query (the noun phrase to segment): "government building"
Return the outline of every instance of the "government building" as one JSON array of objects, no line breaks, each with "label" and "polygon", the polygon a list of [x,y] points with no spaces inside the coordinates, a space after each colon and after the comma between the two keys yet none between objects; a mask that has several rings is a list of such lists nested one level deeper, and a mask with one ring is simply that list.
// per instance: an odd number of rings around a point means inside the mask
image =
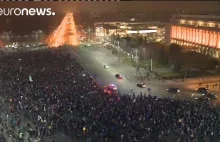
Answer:
[{"label": "government building", "polygon": [[95,25],[96,36],[105,36],[113,34],[117,34],[121,35],[125,34],[140,33],[153,33],[157,32],[159,26],[160,28],[162,24],[162,23],[158,21],[154,21],[152,22],[96,22]]},{"label": "government building", "polygon": [[153,21],[149,22],[96,22],[95,25],[95,35],[98,37],[107,37],[113,34],[120,35],[121,37],[126,36],[132,36],[137,35],[137,34],[142,36],[149,40],[157,41],[159,42],[164,41],[164,35],[165,31],[164,24],[158,21]]},{"label": "government building", "polygon": [[175,43],[182,46],[204,54],[209,55],[216,58],[220,58],[220,16],[216,15],[194,15],[178,14],[174,14],[170,20],[170,22],[166,24],[165,31],[165,43],[168,47],[171,43]]}]

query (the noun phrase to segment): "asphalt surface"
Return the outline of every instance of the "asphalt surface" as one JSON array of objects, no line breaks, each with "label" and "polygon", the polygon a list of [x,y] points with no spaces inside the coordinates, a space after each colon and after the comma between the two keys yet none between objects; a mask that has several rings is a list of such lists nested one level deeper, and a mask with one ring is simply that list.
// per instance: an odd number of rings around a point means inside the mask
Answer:
[{"label": "asphalt surface", "polygon": [[[171,97],[181,99],[186,99],[191,101],[195,101],[191,96],[191,94],[195,91],[193,90],[188,90],[185,85],[184,85],[180,82],[171,81],[167,81],[164,83],[161,81],[156,80],[146,81],[141,81],[136,75],[136,68],[124,63],[124,65],[119,59],[117,56],[110,53],[105,50],[105,49],[98,45],[97,46],[93,45],[92,47],[69,47],[68,49],[68,53],[69,53],[75,57],[91,74],[95,74],[97,75],[96,80],[100,82],[104,86],[112,83],[116,85],[120,93],[125,94],[131,94],[132,90],[137,94],[141,93],[140,92],[144,93],[148,93],[148,88],[150,88],[153,96],[154,95],[155,95],[159,97]],[[181,93],[174,95],[176,94],[168,93],[166,89],[171,87],[176,87],[180,89]],[[135,85],[138,83],[140,83],[143,82],[146,84],[146,88],[140,88]],[[125,77],[121,80],[116,78],[114,74],[120,73]],[[105,70],[104,65],[108,65],[109,67],[110,68],[106,69]],[[144,72],[143,70],[140,72]]]}]

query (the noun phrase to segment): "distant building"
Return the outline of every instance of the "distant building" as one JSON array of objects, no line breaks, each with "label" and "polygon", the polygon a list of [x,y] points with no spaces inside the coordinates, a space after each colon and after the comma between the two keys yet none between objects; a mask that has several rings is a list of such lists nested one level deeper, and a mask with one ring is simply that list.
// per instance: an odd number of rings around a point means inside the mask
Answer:
[{"label": "distant building", "polygon": [[144,36],[146,36],[150,34],[153,35],[157,40],[158,35],[162,37],[164,37],[165,30],[163,25],[164,24],[158,21],[148,22],[138,22],[132,21],[134,22],[99,22],[95,23],[95,32],[96,36],[108,36],[113,34],[117,34],[121,36],[136,34],[141,34]]},{"label": "distant building", "polygon": [[175,43],[185,47],[189,47],[198,52],[209,55],[216,58],[220,58],[220,16],[218,15],[194,15],[178,14],[174,14],[170,20],[170,22],[166,24],[165,29],[165,43],[166,45],[170,45],[171,43]]}]

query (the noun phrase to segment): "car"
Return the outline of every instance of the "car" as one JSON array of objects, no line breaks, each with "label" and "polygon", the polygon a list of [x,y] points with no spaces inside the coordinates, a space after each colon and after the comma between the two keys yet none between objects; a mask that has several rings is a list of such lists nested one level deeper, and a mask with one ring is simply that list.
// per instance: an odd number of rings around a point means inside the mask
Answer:
[{"label": "car", "polygon": [[104,65],[104,68],[107,69],[110,67],[108,65]]},{"label": "car", "polygon": [[176,94],[180,92],[180,89],[176,88],[167,88],[167,90],[168,92]]},{"label": "car", "polygon": [[121,74],[116,74],[115,77],[119,79],[122,79],[123,77],[123,75]]},{"label": "car", "polygon": [[91,44],[86,44],[86,47],[91,47]]},{"label": "car", "polygon": [[116,85],[112,84],[107,85],[109,86],[104,86],[104,93],[108,94],[109,95],[117,95],[117,91],[118,93]]},{"label": "car", "polygon": [[137,87],[144,88],[146,87],[146,84],[144,83],[137,83]]},{"label": "car", "polygon": [[195,92],[194,94],[193,92],[191,96],[194,97],[198,97],[206,95],[203,93]]},{"label": "car", "polygon": [[209,101],[211,99],[209,98],[204,95],[205,96],[195,97],[195,101],[196,100],[199,102],[203,102],[204,103]]},{"label": "car", "polygon": [[206,96],[206,97],[213,100],[213,99],[217,99],[217,95],[216,95],[213,93],[208,93],[204,95]]},{"label": "car", "polygon": [[209,93],[209,92],[208,88],[199,88],[196,90],[200,93],[205,94]]}]

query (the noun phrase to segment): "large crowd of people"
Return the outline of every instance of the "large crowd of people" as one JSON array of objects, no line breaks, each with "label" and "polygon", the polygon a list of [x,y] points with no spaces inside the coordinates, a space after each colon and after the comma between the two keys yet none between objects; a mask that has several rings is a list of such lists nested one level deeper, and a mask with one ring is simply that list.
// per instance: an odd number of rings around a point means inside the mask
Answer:
[{"label": "large crowd of people", "polygon": [[[43,141],[44,136],[51,136],[57,132],[61,132],[69,136],[73,139],[80,139],[88,142],[103,141],[140,142],[154,142],[165,141],[169,142],[176,141],[183,142],[187,141],[200,142],[208,140],[212,142],[216,142],[220,141],[220,111],[216,108],[210,108],[205,105],[194,104],[187,101],[174,100],[171,98],[160,98],[146,94],[121,94],[117,97],[113,97],[105,94],[102,88],[95,81],[87,71],[70,55],[66,53],[61,49],[49,49],[17,53],[12,53],[0,56],[0,85],[1,96],[8,105],[10,114],[14,117],[3,120],[0,123],[4,124],[4,121],[8,121],[15,127],[19,127],[18,136],[20,138],[23,130],[28,130],[30,137],[39,137]],[[21,126],[21,121],[25,121],[29,122],[27,126]]]}]

